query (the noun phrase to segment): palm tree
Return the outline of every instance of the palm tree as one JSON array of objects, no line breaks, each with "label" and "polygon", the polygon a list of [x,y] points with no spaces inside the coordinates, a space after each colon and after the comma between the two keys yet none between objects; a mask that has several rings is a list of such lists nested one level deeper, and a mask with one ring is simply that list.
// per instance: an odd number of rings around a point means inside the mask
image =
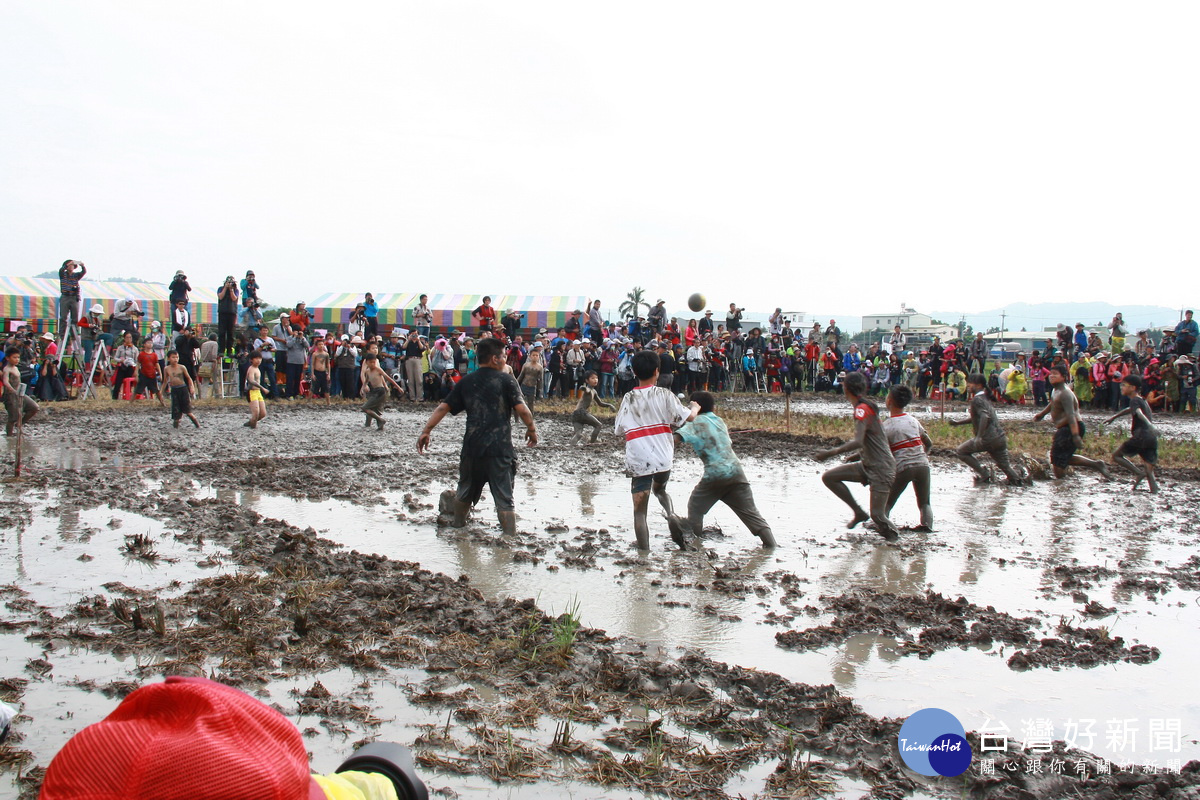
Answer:
[{"label": "palm tree", "polygon": [[627,295],[627,299],[619,305],[618,311],[623,318],[634,317],[638,317],[643,306],[648,310],[650,309],[650,304],[644,300],[644,290],[640,287],[634,287]]}]

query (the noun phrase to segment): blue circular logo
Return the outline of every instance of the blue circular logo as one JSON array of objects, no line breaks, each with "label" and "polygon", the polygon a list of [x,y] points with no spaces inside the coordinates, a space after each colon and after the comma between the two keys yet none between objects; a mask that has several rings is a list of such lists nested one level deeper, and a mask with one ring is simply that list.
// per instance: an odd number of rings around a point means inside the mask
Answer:
[{"label": "blue circular logo", "polygon": [[972,753],[969,743],[965,740],[965,730],[955,716],[946,711],[936,708],[925,708],[909,716],[900,729],[897,745],[904,764],[921,775],[953,777],[962,774],[971,765]]}]

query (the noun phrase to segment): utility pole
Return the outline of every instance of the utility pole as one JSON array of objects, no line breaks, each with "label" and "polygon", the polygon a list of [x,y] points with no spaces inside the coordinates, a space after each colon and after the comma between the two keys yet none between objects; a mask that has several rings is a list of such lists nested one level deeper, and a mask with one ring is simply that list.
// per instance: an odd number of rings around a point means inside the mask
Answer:
[{"label": "utility pole", "polygon": [[1005,326],[1006,310],[1002,310],[1000,332],[999,331],[998,341],[1002,341],[1004,336]]}]

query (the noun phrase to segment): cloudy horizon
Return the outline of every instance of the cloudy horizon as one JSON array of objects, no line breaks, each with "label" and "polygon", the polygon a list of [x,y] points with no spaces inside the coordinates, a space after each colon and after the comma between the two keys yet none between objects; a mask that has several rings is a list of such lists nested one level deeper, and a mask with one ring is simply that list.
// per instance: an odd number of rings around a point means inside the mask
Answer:
[{"label": "cloudy horizon", "polygon": [[164,282],[179,267],[204,286],[254,267],[268,287],[283,286],[300,298],[332,291],[400,291],[621,296],[635,285],[679,308],[693,290],[705,293],[711,305],[869,313],[897,308],[987,310],[1013,302],[1090,300],[1175,307],[1194,299],[1199,162],[1193,142],[1198,113],[1188,91],[1200,61],[1191,39],[1200,10],[1182,2],[1135,8],[1112,3],[982,6],[949,3],[833,5],[604,4],[362,4],[336,10],[311,3],[71,3],[5,5],[4,94],[11,101],[1,124],[6,275],[33,275],[78,257],[99,277],[133,276]]}]

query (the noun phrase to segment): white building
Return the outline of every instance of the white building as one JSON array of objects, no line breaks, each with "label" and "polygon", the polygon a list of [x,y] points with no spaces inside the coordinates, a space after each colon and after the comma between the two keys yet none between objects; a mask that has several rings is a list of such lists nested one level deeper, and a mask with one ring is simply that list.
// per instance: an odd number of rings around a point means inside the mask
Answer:
[{"label": "white building", "polygon": [[910,329],[928,329],[933,327],[930,315],[918,313],[913,309],[907,307],[902,303],[899,311],[895,312],[866,315],[861,318],[861,330],[866,331],[879,330],[892,331],[895,325],[899,325],[904,332]]}]

